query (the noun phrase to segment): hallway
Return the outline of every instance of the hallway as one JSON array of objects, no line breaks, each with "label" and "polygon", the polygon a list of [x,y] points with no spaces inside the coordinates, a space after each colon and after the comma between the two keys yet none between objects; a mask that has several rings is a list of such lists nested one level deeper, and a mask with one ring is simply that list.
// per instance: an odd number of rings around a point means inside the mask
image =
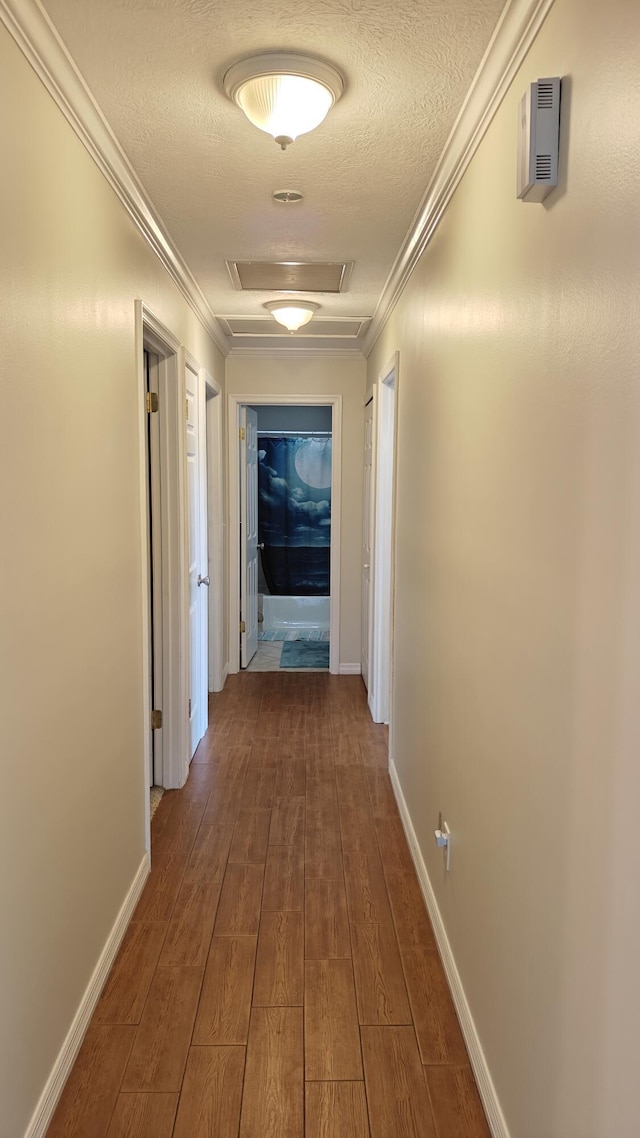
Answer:
[{"label": "hallway", "polygon": [[371,723],[361,677],[275,672],[232,675],[223,692],[210,698],[210,727],[193,760],[189,782],[181,791],[165,793],[152,823],[152,871],[50,1127],[49,1138],[308,1138],[489,1138],[487,1128],[387,774],[387,730]]}]

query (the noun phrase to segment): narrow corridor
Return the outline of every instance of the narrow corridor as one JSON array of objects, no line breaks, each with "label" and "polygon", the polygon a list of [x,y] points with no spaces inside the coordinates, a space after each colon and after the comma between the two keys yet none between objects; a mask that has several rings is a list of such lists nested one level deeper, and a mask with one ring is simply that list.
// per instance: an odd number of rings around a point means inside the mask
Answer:
[{"label": "narrow corridor", "polygon": [[387,774],[387,731],[371,723],[361,677],[257,672],[230,677],[223,693],[210,698],[210,728],[196,753],[187,787],[164,795],[152,824],[152,871],[50,1127],[49,1138],[308,1138],[488,1138],[488,1131]]}]

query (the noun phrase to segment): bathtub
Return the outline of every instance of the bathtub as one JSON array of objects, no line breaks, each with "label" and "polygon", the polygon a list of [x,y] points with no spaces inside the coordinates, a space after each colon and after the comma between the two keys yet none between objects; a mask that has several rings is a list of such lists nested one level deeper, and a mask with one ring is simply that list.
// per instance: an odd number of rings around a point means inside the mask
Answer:
[{"label": "bathtub", "polygon": [[330,631],[330,597],[273,596],[264,594],[261,598],[262,603],[263,621],[260,627],[264,631],[304,629],[318,629],[322,631]]}]

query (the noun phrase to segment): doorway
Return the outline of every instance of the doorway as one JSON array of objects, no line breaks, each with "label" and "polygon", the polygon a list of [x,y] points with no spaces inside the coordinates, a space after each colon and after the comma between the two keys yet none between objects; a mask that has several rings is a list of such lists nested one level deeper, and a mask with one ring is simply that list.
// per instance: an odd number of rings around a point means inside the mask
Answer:
[{"label": "doorway", "polygon": [[188,629],[186,605],[186,553],[182,537],[185,531],[184,493],[185,477],[184,350],[177,339],[143,303],[136,301],[136,341],[140,372],[141,533],[143,581],[143,675],[144,759],[146,794],[149,809],[149,785],[165,788],[181,788],[186,778],[185,759],[188,749],[187,659]]},{"label": "doorway", "polygon": [[238,448],[229,447],[230,561],[230,669],[273,670],[284,668],[327,668],[336,674],[339,670],[341,396],[249,396],[229,396],[229,439],[238,438]]},{"label": "doorway", "polygon": [[163,787],[163,733],[158,728],[158,709],[162,708],[163,680],[162,676],[163,656],[162,633],[162,553],[161,520],[160,442],[159,417],[156,412],[159,407],[159,381],[160,357],[145,346],[143,353],[145,385],[148,523],[148,573],[149,629],[148,649],[149,659],[149,700],[151,709],[150,760],[149,783],[151,791],[152,815],[159,801],[159,792]]},{"label": "doorway", "polygon": [[320,405],[303,406],[263,406],[257,408],[258,484],[258,645],[256,655],[249,665],[250,670],[308,669],[325,670],[330,666],[330,562],[332,522],[332,407]]}]

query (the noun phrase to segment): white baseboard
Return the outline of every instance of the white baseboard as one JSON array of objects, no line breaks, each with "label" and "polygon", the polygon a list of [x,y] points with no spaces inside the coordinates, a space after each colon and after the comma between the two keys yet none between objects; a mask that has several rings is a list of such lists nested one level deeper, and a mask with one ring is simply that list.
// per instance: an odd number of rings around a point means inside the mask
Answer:
[{"label": "white baseboard", "polygon": [[339,668],[339,675],[361,675],[361,663],[340,663]]},{"label": "white baseboard", "polygon": [[150,871],[149,854],[145,853],[106,942],[43,1091],[23,1138],[43,1138],[52,1119],[55,1109],[81,1045],[92,1015],[108,975]]},{"label": "white baseboard", "polygon": [[223,689],[230,672],[230,665],[228,661],[227,661],[224,666],[222,674],[222,687]]},{"label": "white baseboard", "polygon": [[421,851],[419,847],[411,818],[394,763],[390,759],[389,772],[403,825],[434,932],[439,952],[447,978],[488,1122],[493,1138],[510,1138],[509,1133],[462,983]]}]

